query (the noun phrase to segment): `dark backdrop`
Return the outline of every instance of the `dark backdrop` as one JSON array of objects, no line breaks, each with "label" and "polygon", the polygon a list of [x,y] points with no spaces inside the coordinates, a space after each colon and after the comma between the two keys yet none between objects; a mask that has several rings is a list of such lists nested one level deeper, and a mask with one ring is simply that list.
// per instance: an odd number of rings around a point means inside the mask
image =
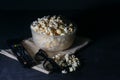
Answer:
[{"label": "dark backdrop", "polygon": [[22,9],[27,10],[49,10],[47,9],[51,10],[49,9],[60,10],[65,10],[70,9],[68,10],[76,9],[74,10],[78,9],[82,10],[87,9],[91,7],[101,6],[104,5],[108,6],[109,5],[115,4],[120,2],[119,0],[1,0],[0,3],[0,9],[13,10],[24,10]]},{"label": "dark backdrop", "polygon": [[[0,3],[0,25],[1,23],[0,30],[1,30],[0,33],[1,38],[0,40],[1,44],[0,47],[2,48],[6,48],[6,40],[10,38],[22,37],[26,37],[31,36],[31,33],[29,27],[32,21],[38,18],[38,17],[42,17],[48,15],[62,15],[76,23],[78,27],[78,35],[81,35],[90,37],[95,39],[105,35],[108,34],[108,35],[113,34],[112,32],[116,33],[119,32],[119,22],[120,14],[119,10],[120,8],[120,4],[119,6],[120,1],[116,0],[108,0],[110,1],[104,0],[18,0],[20,1],[12,0],[1,0]],[[17,35],[19,36],[16,36]]]},{"label": "dark backdrop", "polygon": [[[0,55],[0,80],[11,80],[15,79],[20,80],[59,80],[75,80],[99,80],[103,79],[116,80],[120,80],[120,49],[120,28],[119,30],[120,24],[120,11],[119,13],[120,7],[120,1],[116,0],[108,0],[110,1],[104,0],[53,0],[5,0],[1,0],[0,3],[0,49],[4,49],[8,48],[6,42],[9,39],[18,38],[25,37],[23,38],[31,37],[30,26],[30,25],[34,19],[35,21],[38,17],[42,17],[48,15],[62,15],[76,23],[78,27],[77,35],[87,37],[93,40],[93,42],[85,48],[81,50],[79,55],[78,56],[81,60],[82,63],[83,61],[82,67],[76,72],[65,75],[58,74],[46,75],[43,74],[39,72],[22,68],[17,62],[11,60],[4,56]],[[18,66],[17,68],[15,67]]]}]

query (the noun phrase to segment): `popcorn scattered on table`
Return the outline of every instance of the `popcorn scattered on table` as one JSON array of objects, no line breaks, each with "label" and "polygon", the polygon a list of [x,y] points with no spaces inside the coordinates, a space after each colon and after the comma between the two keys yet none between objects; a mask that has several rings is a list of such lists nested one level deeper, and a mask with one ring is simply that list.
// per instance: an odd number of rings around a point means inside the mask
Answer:
[{"label": "popcorn scattered on table", "polygon": [[41,33],[53,36],[54,35],[60,35],[61,36],[67,34],[73,33],[75,30],[75,26],[74,28],[72,23],[67,23],[59,16],[51,16],[53,17],[47,16],[42,17],[44,18],[38,18],[38,20],[34,21],[31,26],[31,27],[35,32],[40,33]]},{"label": "popcorn scattered on table", "polygon": [[65,73],[76,71],[76,69],[79,65],[80,67],[80,62],[78,58],[76,57],[74,56],[76,55],[72,55],[66,54],[62,56],[59,54],[58,54],[53,57],[53,58],[56,63],[62,68],[62,71],[60,71],[64,74],[67,74]]}]

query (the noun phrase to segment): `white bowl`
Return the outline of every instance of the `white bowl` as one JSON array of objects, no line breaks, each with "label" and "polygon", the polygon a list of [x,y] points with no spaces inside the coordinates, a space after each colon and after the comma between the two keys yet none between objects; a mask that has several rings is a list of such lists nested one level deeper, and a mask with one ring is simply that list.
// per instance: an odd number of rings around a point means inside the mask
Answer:
[{"label": "white bowl", "polygon": [[40,33],[42,34],[36,32],[31,28],[32,35],[33,41],[37,47],[39,47],[41,49],[49,51],[61,51],[69,48],[73,43],[76,36],[76,34],[75,36],[76,30],[73,31],[73,33],[60,36],[53,36],[45,34]]}]

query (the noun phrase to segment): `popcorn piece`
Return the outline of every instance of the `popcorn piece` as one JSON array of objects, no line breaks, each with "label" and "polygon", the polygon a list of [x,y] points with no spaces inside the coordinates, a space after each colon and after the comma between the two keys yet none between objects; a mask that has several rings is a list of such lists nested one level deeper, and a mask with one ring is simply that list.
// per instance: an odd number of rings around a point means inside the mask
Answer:
[{"label": "popcorn piece", "polygon": [[54,33],[50,32],[50,35],[53,36],[53,34]]},{"label": "popcorn piece", "polygon": [[76,69],[76,67],[72,66],[74,72]]},{"label": "popcorn piece", "polygon": [[66,26],[64,30],[66,34],[67,32],[68,34],[68,30]]},{"label": "popcorn piece", "polygon": [[71,23],[68,25],[71,27],[73,27],[73,24]]},{"label": "popcorn piece", "polygon": [[38,24],[37,20],[36,22],[35,20],[32,25],[35,26]]},{"label": "popcorn piece", "polygon": [[70,67],[69,70],[71,72],[73,72],[74,71],[72,67]]},{"label": "popcorn piece", "polygon": [[62,70],[62,73],[65,74],[68,72],[66,70]]},{"label": "popcorn piece", "polygon": [[70,30],[68,31],[73,32],[73,29],[71,28],[68,29]]},{"label": "popcorn piece", "polygon": [[61,30],[59,29],[56,30],[57,34],[61,34]]},{"label": "popcorn piece", "polygon": [[65,56],[66,63],[69,59],[69,57],[68,59],[69,55],[67,53]]},{"label": "popcorn piece", "polygon": [[66,35],[63,33],[61,33],[61,36]]}]

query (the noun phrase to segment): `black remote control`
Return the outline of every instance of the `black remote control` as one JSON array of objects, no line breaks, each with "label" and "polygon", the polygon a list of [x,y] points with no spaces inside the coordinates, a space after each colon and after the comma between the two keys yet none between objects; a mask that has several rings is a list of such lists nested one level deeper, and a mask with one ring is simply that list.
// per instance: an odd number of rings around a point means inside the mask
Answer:
[{"label": "black remote control", "polygon": [[36,65],[36,64],[32,58],[28,53],[23,46],[20,41],[16,40],[10,40],[12,41],[8,41],[8,44],[9,46],[12,50],[14,54],[22,65],[25,67],[29,68],[35,65]]}]

